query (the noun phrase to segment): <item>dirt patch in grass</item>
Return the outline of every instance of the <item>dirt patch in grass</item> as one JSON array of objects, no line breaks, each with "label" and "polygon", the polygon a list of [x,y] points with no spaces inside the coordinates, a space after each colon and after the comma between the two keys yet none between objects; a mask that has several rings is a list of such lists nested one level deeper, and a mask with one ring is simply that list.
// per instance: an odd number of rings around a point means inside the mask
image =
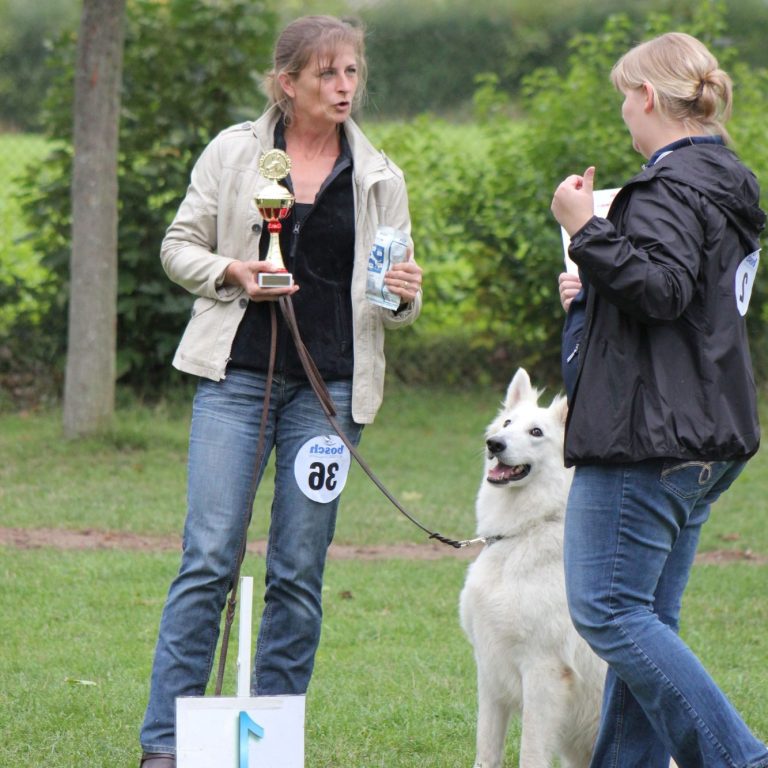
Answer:
[{"label": "dirt patch in grass", "polygon": [[[156,552],[181,550],[181,539],[177,536],[152,536],[131,533],[90,529],[76,530],[68,529],[0,527],[0,546],[13,547],[21,549],[51,548],[67,550],[111,549],[118,550]],[[434,541],[426,541],[422,543],[405,543],[389,545],[363,546],[332,544],[329,551],[329,558],[341,560],[350,559],[369,560],[392,559],[434,560],[445,557],[452,557],[469,560],[475,557],[480,550],[481,545],[477,544],[459,549]],[[768,557],[746,550],[720,549],[712,551],[699,553],[696,560],[697,564],[709,564],[724,565],[735,562],[745,562],[761,565],[768,564]],[[248,543],[248,552],[264,557],[266,550],[266,540],[255,540]]]},{"label": "dirt patch in grass", "polygon": [[[78,530],[41,528],[37,529],[0,527],[0,545],[22,549],[49,548],[68,550],[106,549],[153,552],[170,551],[181,551],[181,538],[177,536],[154,536],[130,533],[89,529]],[[458,549],[432,540],[424,543],[409,543],[375,546],[363,546],[332,544],[328,553],[331,559],[358,559],[365,560],[388,559],[409,559],[432,560],[447,556],[471,559],[479,552],[479,545]],[[266,540],[255,540],[248,543],[248,552],[264,557],[266,550]]]}]

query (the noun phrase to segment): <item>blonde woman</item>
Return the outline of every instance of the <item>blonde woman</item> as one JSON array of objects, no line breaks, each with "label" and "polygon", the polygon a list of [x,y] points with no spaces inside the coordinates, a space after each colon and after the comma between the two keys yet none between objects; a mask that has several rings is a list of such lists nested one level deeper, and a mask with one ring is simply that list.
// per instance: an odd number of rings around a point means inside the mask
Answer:
[{"label": "blonde woman", "polygon": [[[312,492],[300,460],[304,446],[333,432],[304,372],[298,352],[278,311],[274,384],[270,394],[266,390],[272,336],[270,303],[290,293],[300,333],[335,402],[338,422],[353,442],[358,442],[364,424],[372,422],[381,402],[384,380],[384,331],[414,323],[421,306],[421,269],[413,259],[390,270],[384,282],[401,300],[395,311],[372,305],[365,297],[368,258],[378,224],[411,232],[407,196],[402,171],[372,146],[350,115],[365,86],[363,30],[329,16],[308,16],[289,23],[276,42],[273,69],[266,81],[271,105],[260,119],[227,129],[207,147],[193,169],[190,187],[162,244],[161,259],[168,276],[197,298],[173,364],[200,379],[193,407],[188,468],[188,506],[180,571],[170,588],[161,621],[152,673],[150,697],[141,734],[142,768],[174,768],[176,750],[174,716],[175,697],[203,695],[211,670],[222,610],[235,571],[257,484],[274,449],[276,472],[267,552],[264,609],[258,636],[252,688],[253,695],[302,694],[308,689],[321,630],[323,574],[327,549],[333,537],[343,469],[329,463],[322,496]],[[273,147],[286,151],[292,163],[287,181],[296,201],[281,230],[281,250],[296,284],[285,288],[259,288],[258,273],[275,269],[265,260],[270,236],[252,198],[268,181],[259,174],[259,159]],[[270,395],[264,456],[253,477],[264,402]]]},{"label": "blonde woman", "polygon": [[564,455],[575,472],[566,515],[565,565],[569,606],[576,629],[609,665],[599,732],[591,764],[595,768],[666,768],[672,755],[680,768],[766,768],[768,753],[677,632],[682,598],[702,528],[712,504],[731,484],[760,444],[756,397],[745,323],[764,221],[755,177],[728,148],[724,125],[731,111],[731,81],[705,46],[691,36],[672,32],[634,47],[615,64],[610,79],[623,96],[622,115],[636,150],[647,160],[643,170],[620,190],[605,220],[593,216],[592,197],[595,169],[566,178],[554,193],[552,212],[571,237],[569,257],[579,266],[579,278],[560,276],[561,299],[567,310],[562,365],[570,404]]}]

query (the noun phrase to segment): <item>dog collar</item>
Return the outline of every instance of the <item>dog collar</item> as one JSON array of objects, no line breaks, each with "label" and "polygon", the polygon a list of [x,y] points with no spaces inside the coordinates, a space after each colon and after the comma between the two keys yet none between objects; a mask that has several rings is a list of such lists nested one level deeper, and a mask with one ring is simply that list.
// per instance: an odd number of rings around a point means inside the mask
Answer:
[{"label": "dog collar", "polygon": [[560,522],[558,515],[548,515],[541,519],[533,521],[519,530],[510,535],[497,535],[482,537],[472,540],[468,543],[482,543],[487,546],[502,540],[511,539],[516,538],[525,533],[536,528],[540,525],[546,524],[552,522]]}]

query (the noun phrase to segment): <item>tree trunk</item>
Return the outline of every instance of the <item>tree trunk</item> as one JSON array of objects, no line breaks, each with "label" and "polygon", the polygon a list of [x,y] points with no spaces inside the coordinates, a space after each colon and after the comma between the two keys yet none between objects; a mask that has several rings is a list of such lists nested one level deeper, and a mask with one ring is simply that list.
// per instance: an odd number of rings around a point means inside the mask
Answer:
[{"label": "tree trunk", "polygon": [[110,425],[114,412],[116,360],[117,275],[117,156],[124,32],[125,0],[84,0],[78,40],[74,106],[74,158],[71,193],[72,207],[72,249],[71,253],[68,340],[63,416],[65,436],[71,438],[96,432]]}]

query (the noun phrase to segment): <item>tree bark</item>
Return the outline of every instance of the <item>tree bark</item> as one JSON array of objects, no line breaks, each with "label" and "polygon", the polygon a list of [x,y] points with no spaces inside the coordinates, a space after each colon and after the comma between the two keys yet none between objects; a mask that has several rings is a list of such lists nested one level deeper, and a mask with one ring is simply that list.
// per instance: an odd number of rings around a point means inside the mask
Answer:
[{"label": "tree bark", "polygon": [[63,416],[65,436],[70,438],[101,431],[111,423],[114,412],[116,365],[118,183],[117,162],[124,33],[125,0],[84,0],[78,40],[74,104],[74,157],[71,192],[72,210],[72,245],[70,268],[68,343],[65,379]]}]

